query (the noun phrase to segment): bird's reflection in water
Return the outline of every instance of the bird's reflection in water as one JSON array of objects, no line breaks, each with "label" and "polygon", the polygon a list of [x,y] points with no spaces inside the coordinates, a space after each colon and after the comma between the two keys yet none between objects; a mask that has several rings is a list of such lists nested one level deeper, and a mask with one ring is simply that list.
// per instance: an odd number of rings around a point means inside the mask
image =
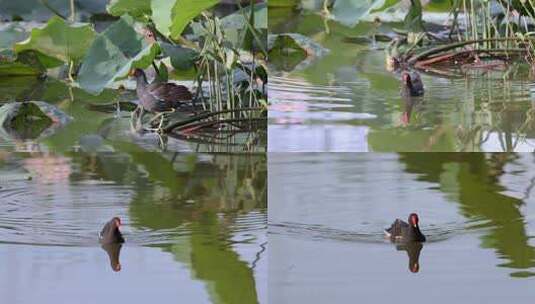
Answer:
[{"label": "bird's reflection in water", "polygon": [[113,271],[117,272],[121,270],[121,265],[119,260],[121,248],[122,248],[122,244],[120,243],[111,243],[107,244],[104,244],[100,247],[106,251],[110,260],[110,265]]},{"label": "bird's reflection in water", "polygon": [[410,124],[411,118],[413,111],[414,108],[418,108],[423,103],[421,98],[416,97],[412,97],[408,96],[410,97],[403,98],[404,106],[405,107],[400,119],[400,122],[401,126],[406,127]]},{"label": "bird's reflection in water", "polygon": [[409,269],[412,273],[416,273],[420,271],[419,259],[420,253],[424,245],[420,242],[406,242],[408,243],[398,244],[396,245],[396,249],[399,251],[406,251],[409,259],[409,261],[408,265]]}]

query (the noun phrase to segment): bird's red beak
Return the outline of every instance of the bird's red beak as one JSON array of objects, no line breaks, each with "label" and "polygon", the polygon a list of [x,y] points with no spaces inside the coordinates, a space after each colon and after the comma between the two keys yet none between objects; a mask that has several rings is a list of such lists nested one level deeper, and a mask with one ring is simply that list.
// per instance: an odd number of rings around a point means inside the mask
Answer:
[{"label": "bird's red beak", "polygon": [[418,273],[419,271],[419,265],[418,263],[414,263],[410,269],[411,272],[414,273]]},{"label": "bird's red beak", "polygon": [[404,74],[403,74],[402,78],[405,84],[409,84],[410,82],[410,75],[406,73]]}]

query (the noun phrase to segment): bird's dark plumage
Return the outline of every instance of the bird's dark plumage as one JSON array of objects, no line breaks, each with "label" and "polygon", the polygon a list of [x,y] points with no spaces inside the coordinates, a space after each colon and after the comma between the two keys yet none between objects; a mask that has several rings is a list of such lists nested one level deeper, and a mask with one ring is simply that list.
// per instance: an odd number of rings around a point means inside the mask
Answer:
[{"label": "bird's dark plumage", "polygon": [[136,93],[144,110],[151,112],[160,112],[169,111],[179,106],[182,102],[191,100],[193,97],[190,91],[184,86],[171,83],[157,83],[159,82],[148,84],[144,71],[140,69],[135,69],[133,76],[135,76],[137,82]]},{"label": "bird's dark plumage", "polygon": [[424,86],[420,76],[415,72],[411,72],[405,71],[401,73],[402,83],[402,95],[407,96],[422,96],[424,93]]},{"label": "bird's dark plumage", "polygon": [[393,224],[389,228],[385,229],[385,233],[392,241],[397,242],[409,242],[413,241],[420,242],[425,242],[426,240],[425,236],[421,232],[419,228],[418,222],[419,222],[418,216],[414,213],[409,216],[408,223],[400,219],[396,219]]},{"label": "bird's dark plumage", "polygon": [[123,243],[125,241],[119,229],[121,222],[120,218],[116,217],[115,217],[105,224],[99,235],[99,239],[102,244]]}]

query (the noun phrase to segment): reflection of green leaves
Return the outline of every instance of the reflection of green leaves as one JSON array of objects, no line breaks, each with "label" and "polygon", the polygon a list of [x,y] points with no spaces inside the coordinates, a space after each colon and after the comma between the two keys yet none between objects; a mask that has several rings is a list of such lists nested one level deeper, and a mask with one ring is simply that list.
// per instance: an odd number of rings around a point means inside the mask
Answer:
[{"label": "reflection of green leaves", "polygon": [[161,33],[174,39],[179,37],[189,22],[203,11],[213,6],[219,2],[219,0],[197,0],[193,1],[187,0],[176,0],[173,5],[173,1],[159,0],[154,0],[151,6],[152,8],[152,19],[158,29]]},{"label": "reflection of green leaves", "polygon": [[281,70],[290,71],[296,68],[299,64],[307,59],[311,59],[315,57],[319,57],[327,53],[327,50],[315,42],[310,38],[306,36],[294,33],[284,33],[286,34],[270,35],[268,42],[270,64]]},{"label": "reflection of green leaves", "polygon": [[[397,129],[387,129],[371,132],[368,137],[368,142],[373,151],[378,152],[386,151],[429,152],[454,151],[455,147],[454,133],[451,129],[447,129],[443,134],[439,132],[443,131],[438,128],[435,130],[408,130],[396,128]],[[392,138],[396,138],[396,141],[392,141]],[[436,136],[436,134],[440,134],[440,136]]]},{"label": "reflection of green leaves", "polygon": [[126,15],[110,26],[103,32],[98,35],[91,46],[82,64],[79,74],[79,82],[81,87],[86,90],[93,93],[98,93],[115,80],[127,76],[130,69],[135,67],[144,68],[150,65],[159,51],[158,44],[149,44],[145,41],[143,36],[139,34],[134,30],[132,17]]},{"label": "reflection of green leaves", "polygon": [[172,66],[176,69],[187,70],[192,68],[199,55],[197,51],[193,49],[183,47],[179,45],[172,45],[168,43],[162,42],[160,45],[164,54],[170,57]]},{"label": "reflection of green leaves", "polygon": [[15,76],[40,75],[46,73],[46,68],[42,65],[34,51],[24,51],[18,55],[16,61],[14,58],[6,56],[5,57],[0,55],[0,76]]},{"label": "reflection of green leaves", "polygon": [[35,50],[52,59],[56,60],[56,62],[46,60],[42,60],[43,64],[48,67],[57,66],[58,60],[65,62],[73,61],[77,63],[82,59],[95,37],[95,33],[91,25],[87,24],[82,24],[74,25],[68,24],[62,19],[58,17],[52,17],[43,29],[33,29],[31,33],[30,38],[22,42],[15,44],[14,48],[15,52],[19,53],[25,50]]},{"label": "reflection of green leaves", "polygon": [[44,137],[51,135],[55,130],[71,121],[72,118],[54,106],[42,101],[31,101],[27,102],[14,102],[6,104],[0,108],[0,119],[1,131],[19,139],[34,139],[41,136]]},{"label": "reflection of green leaves", "polygon": [[16,134],[17,137],[22,138],[36,138],[47,128],[52,124],[52,119],[47,116],[39,107],[38,105],[32,102],[26,102],[20,103],[16,102],[14,103],[7,104],[0,108],[0,120],[2,123],[2,127],[6,129],[11,133]]},{"label": "reflection of green leaves", "polygon": [[111,0],[107,7],[107,11],[112,15],[117,16],[121,16],[125,14],[128,14],[136,18],[139,18],[145,15],[150,15],[151,11],[151,0]]}]

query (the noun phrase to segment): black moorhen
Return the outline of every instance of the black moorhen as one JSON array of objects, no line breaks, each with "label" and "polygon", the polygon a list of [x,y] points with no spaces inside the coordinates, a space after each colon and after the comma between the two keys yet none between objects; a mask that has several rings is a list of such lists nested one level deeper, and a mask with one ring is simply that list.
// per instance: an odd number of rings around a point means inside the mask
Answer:
[{"label": "black moorhen", "polygon": [[414,72],[403,71],[401,75],[402,81],[402,95],[407,96],[422,96],[424,93],[424,88],[423,83],[418,73]]},{"label": "black moorhen", "polygon": [[[138,97],[140,101],[141,109],[141,113],[138,117],[138,125],[141,121],[145,110],[146,111],[154,113],[158,113],[150,122],[161,116],[167,112],[172,112],[184,102],[192,100],[193,97],[190,91],[184,86],[172,83],[156,82],[149,84],[147,81],[146,75],[142,69],[136,68],[131,75],[135,77],[137,82],[136,91]],[[163,116],[160,122],[160,128],[163,122]]]},{"label": "black moorhen", "polygon": [[180,105],[181,102],[192,100],[193,97],[190,91],[184,86],[171,83],[167,83],[157,82],[149,84],[147,81],[145,73],[142,69],[136,68],[133,73],[133,75],[136,79],[137,83],[136,92],[139,99],[144,110],[151,112],[160,112],[171,111]]},{"label": "black moorhen", "polygon": [[121,221],[119,217],[115,217],[110,220],[110,221],[106,223],[99,235],[99,239],[102,244],[124,243],[124,239],[119,229],[120,225],[121,225]]},{"label": "black moorhen", "polygon": [[396,219],[390,228],[385,229],[385,235],[390,238],[394,242],[425,242],[426,240],[425,236],[421,232],[418,223],[419,221],[417,213],[410,213],[408,220],[409,224],[400,219]]}]

